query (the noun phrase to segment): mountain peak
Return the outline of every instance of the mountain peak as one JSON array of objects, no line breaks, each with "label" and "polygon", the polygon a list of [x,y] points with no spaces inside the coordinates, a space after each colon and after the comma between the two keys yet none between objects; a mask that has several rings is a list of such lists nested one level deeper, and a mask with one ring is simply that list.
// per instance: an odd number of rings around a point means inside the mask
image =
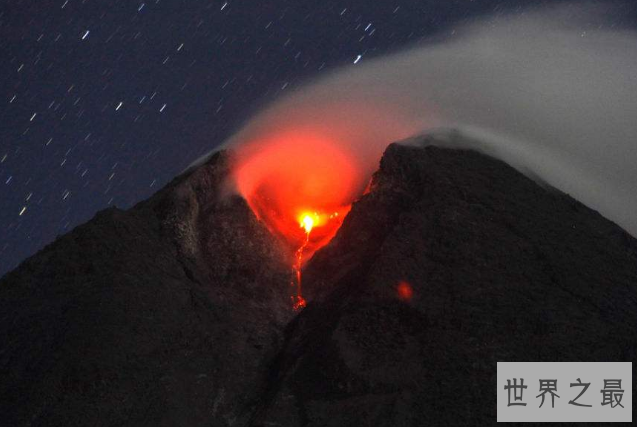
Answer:
[{"label": "mountain peak", "polygon": [[[223,150],[174,180],[154,196],[127,211],[109,209],[54,242],[0,280],[0,411],[10,425],[311,425],[492,424],[496,394],[483,391],[494,389],[496,361],[615,361],[635,360],[637,337],[633,324],[637,305],[637,243],[621,228],[563,193],[534,182],[505,163],[477,152],[436,147],[434,136],[425,141],[389,145],[367,192],[356,201],[332,241],[316,253],[303,270],[307,308],[297,313],[291,307],[293,270],[290,250],[261,223],[245,200],[229,192],[225,184],[233,163],[233,154]],[[460,399],[464,403],[451,411],[443,404]]]}]

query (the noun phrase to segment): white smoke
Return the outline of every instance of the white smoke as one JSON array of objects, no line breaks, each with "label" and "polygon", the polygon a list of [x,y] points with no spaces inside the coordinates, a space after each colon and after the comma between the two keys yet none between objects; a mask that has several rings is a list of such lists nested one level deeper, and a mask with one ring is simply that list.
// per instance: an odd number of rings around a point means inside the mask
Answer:
[{"label": "white smoke", "polygon": [[637,235],[637,32],[612,28],[613,8],[587,5],[569,5],[472,22],[456,30],[454,35],[407,51],[346,66],[275,102],[251,120],[228,142],[232,144],[258,143],[261,135],[274,132],[291,125],[310,128],[335,140],[356,154],[367,174],[375,169],[382,151],[388,143],[438,127],[458,128],[482,142],[466,146],[493,155],[571,195]]}]

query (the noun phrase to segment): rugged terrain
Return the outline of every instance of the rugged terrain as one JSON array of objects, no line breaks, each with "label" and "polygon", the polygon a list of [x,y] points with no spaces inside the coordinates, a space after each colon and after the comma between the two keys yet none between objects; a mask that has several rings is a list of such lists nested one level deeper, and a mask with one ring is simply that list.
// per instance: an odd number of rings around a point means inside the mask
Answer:
[{"label": "rugged terrain", "polygon": [[290,309],[291,260],[281,245],[256,218],[242,198],[224,194],[222,185],[232,164],[232,153],[219,152],[199,167],[179,177],[148,200],[127,211],[108,209],[39,252],[0,280],[0,419],[10,426],[201,426],[287,426],[489,424],[495,422],[496,361],[635,361],[637,357],[637,241],[613,223],[561,192],[533,181],[502,162],[476,152],[439,148],[431,135],[415,146],[392,144],[386,150],[368,193],[355,202],[336,237],[307,263],[304,273],[308,306],[298,314]]}]

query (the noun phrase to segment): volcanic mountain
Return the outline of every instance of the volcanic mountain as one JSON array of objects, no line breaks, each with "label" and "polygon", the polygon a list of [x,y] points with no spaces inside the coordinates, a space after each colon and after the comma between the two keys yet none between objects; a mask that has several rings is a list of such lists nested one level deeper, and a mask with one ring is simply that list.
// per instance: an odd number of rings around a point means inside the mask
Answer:
[{"label": "volcanic mountain", "polygon": [[232,151],[218,151],[201,165],[180,176],[149,199],[128,210],[107,209],[31,257],[0,281],[0,418],[6,426],[197,426],[486,425],[496,422],[496,361],[633,361],[637,359],[637,241],[617,225],[558,190],[532,180],[500,161],[474,151],[443,148],[444,143],[430,134],[409,145],[389,144],[367,191],[352,206],[334,238],[311,258],[303,268],[306,308],[296,311],[290,307],[292,255],[256,216],[242,197],[225,194],[224,183],[235,161]]}]

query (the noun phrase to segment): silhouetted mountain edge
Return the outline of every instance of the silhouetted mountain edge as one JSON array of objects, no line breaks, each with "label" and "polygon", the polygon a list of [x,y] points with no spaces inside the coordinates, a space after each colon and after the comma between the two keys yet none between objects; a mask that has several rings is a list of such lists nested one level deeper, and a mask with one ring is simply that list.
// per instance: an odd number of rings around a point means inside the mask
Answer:
[{"label": "silhouetted mountain edge", "polygon": [[[474,151],[438,148],[435,134],[410,141],[412,145],[392,144],[386,150],[368,192],[355,202],[334,239],[308,262],[303,274],[308,307],[296,314],[290,307],[291,258],[286,250],[257,219],[241,197],[229,194],[224,184],[235,159],[231,151],[221,151],[179,177],[149,199],[128,210],[107,209],[43,249],[0,280],[0,419],[11,426],[152,426],[243,426],[440,425],[486,425],[495,422],[496,361],[635,361],[637,348],[637,241],[617,225],[563,193],[537,183],[502,162]],[[412,295],[399,292],[400,283],[409,285]]]}]

